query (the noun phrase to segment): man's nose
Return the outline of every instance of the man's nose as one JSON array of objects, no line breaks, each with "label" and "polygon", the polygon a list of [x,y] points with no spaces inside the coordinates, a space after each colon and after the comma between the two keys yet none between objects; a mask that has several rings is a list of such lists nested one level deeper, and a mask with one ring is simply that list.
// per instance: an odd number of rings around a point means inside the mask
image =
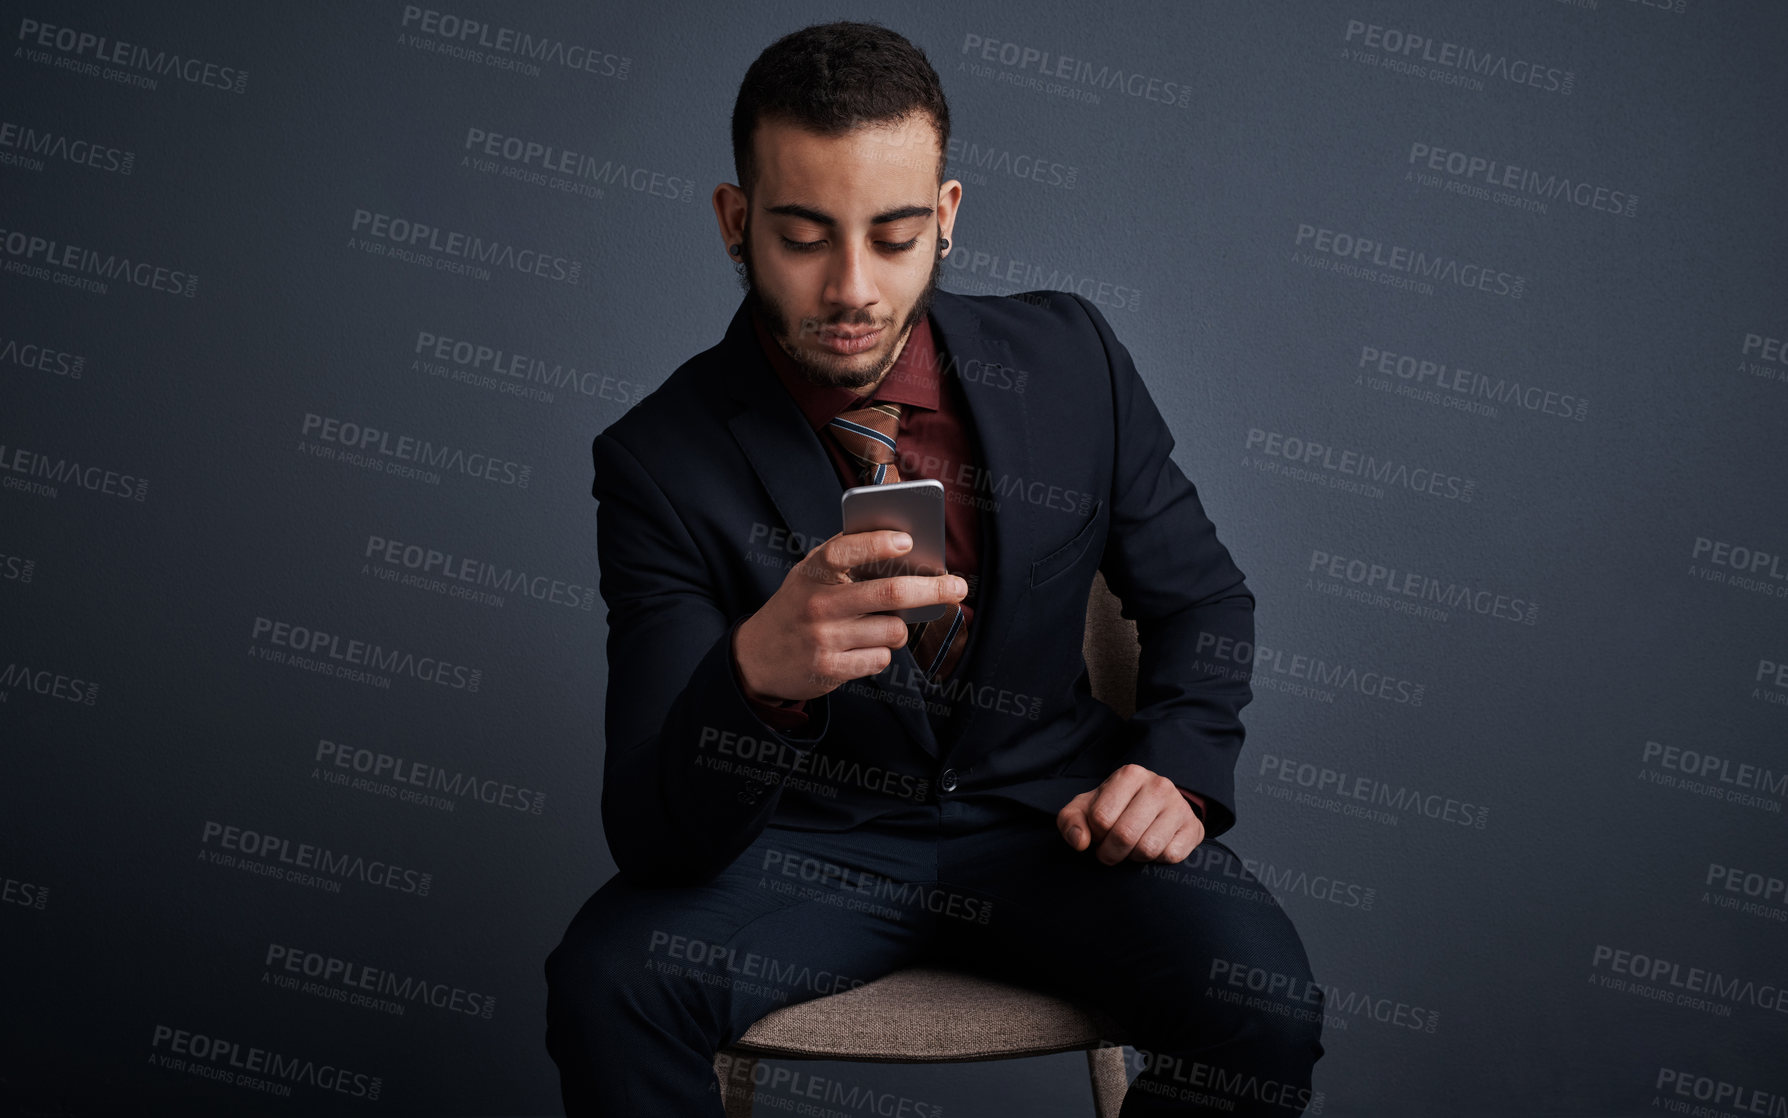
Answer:
[{"label": "man's nose", "polygon": [[824,296],[827,302],[847,307],[866,307],[878,301],[879,294],[873,275],[873,260],[868,249],[864,246],[847,243],[834,255]]}]

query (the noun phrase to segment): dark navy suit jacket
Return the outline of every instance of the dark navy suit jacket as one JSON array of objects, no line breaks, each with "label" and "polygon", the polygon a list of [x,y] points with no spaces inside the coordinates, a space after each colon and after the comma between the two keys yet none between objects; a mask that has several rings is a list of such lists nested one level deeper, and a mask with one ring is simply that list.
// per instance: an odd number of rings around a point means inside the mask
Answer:
[{"label": "dark navy suit jacket", "polygon": [[[1171,452],[1175,441],[1124,347],[1094,304],[1070,292],[971,297],[938,290],[930,314],[948,376],[959,377],[979,445],[982,545],[979,604],[963,658],[932,705],[909,645],[894,650],[890,667],[811,700],[804,737],[780,732],[757,716],[743,697],[729,661],[732,630],[766,601],[807,551],[841,529],[841,482],[819,439],[767,363],[742,302],[721,342],[691,359],[593,440],[600,590],[608,609],[603,828],[619,871],[638,880],[701,881],[732,862],[768,823],[813,830],[846,830],[892,808],[952,795],[997,795],[1053,812],[1132,761],[1206,797],[1208,837],[1234,826],[1234,769],[1245,731],[1238,715],[1251,698],[1247,665],[1230,648],[1253,639],[1253,597]],[[1137,710],[1129,721],[1092,697],[1082,651],[1088,596],[1096,568],[1139,627]]]}]

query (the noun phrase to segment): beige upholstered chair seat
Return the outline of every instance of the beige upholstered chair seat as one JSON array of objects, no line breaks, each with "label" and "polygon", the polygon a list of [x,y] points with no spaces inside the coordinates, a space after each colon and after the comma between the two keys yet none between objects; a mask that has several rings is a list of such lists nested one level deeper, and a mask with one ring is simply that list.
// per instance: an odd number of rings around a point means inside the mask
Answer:
[{"label": "beige upholstered chair seat", "polygon": [[876,1061],[950,1062],[1025,1056],[1092,1048],[1111,1035],[1111,1026],[1096,1014],[1053,996],[953,970],[914,965],[853,989],[773,1011],[757,1023],[733,1047],[768,1055]]}]

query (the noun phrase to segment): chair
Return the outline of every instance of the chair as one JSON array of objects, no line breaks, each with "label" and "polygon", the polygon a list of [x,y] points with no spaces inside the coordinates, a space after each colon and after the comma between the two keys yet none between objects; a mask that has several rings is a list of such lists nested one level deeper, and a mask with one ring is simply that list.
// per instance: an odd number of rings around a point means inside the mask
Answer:
[{"label": "chair", "polygon": [[[728,1118],[751,1118],[755,1068],[759,1057],[887,1062],[959,1062],[1014,1058],[1086,1050],[1096,1118],[1117,1118],[1128,1083],[1123,1048],[1110,1043],[1116,1028],[1098,1011],[1040,992],[944,968],[912,965],[854,988],[773,1010],[717,1055],[715,1064]],[[1127,719],[1133,714],[1139,646],[1134,622],[1121,616],[1119,601],[1096,571],[1089,597],[1083,647],[1093,693]]]}]

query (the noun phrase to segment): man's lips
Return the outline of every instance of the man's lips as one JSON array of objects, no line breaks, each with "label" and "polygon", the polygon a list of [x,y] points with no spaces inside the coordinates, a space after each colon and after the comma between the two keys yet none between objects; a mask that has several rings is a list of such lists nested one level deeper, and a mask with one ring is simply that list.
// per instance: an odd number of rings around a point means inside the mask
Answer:
[{"label": "man's lips", "polygon": [[822,330],[818,335],[820,343],[831,351],[842,354],[851,354],[861,352],[874,345],[879,338],[883,328],[877,327],[852,331],[832,330]]}]

